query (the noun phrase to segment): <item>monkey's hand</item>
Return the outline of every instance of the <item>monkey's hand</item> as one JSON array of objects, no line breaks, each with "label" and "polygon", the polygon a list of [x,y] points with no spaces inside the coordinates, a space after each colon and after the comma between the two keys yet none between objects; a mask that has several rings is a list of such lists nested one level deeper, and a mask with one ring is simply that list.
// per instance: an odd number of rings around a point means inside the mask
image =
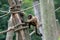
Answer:
[{"label": "monkey's hand", "polygon": [[26,21],[27,23],[31,20],[30,19]]},{"label": "monkey's hand", "polygon": [[24,23],[29,23],[31,21],[29,20],[28,20]]}]

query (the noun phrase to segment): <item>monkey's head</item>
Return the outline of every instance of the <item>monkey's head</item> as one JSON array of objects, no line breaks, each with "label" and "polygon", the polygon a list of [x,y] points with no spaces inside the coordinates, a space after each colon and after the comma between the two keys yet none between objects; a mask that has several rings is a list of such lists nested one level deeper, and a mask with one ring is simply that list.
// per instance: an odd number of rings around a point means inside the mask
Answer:
[{"label": "monkey's head", "polygon": [[31,19],[32,18],[32,14],[29,14],[28,17],[28,19]]}]

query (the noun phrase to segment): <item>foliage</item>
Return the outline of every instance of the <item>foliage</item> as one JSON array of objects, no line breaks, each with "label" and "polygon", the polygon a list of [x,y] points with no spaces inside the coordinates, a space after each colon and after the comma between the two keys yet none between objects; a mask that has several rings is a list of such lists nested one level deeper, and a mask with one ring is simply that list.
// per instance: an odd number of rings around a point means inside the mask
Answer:
[{"label": "foliage", "polygon": [[59,35],[58,40],[60,40],[60,36]]},{"label": "foliage", "polygon": [[[60,7],[60,0],[54,0],[55,8],[56,9],[59,7]],[[60,8],[57,12],[56,10],[56,13],[55,12],[56,16],[56,19],[58,19],[60,23]]]}]

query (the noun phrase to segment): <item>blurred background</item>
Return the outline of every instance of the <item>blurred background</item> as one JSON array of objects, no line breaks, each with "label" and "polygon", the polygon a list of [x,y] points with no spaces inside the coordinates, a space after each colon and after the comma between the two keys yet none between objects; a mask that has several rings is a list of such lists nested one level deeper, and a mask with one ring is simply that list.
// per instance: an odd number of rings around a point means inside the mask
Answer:
[{"label": "blurred background", "polygon": [[[11,14],[9,14],[3,17],[0,17],[0,27],[0,31],[6,30],[8,27],[8,21],[10,17]],[[5,14],[7,14],[2,12],[1,11],[1,10],[5,11],[9,11],[9,7],[8,0],[0,0],[0,15],[1,16]],[[30,7],[33,5],[33,0],[23,0],[23,3],[21,7],[23,9]],[[34,15],[34,11],[32,7],[31,9],[24,11],[26,16],[29,14],[30,14]],[[54,0],[55,9],[58,9],[56,8],[60,7],[60,0]],[[60,9],[55,12],[56,18],[57,19],[59,20],[59,24],[60,22]],[[34,34],[33,36],[32,34],[32,40],[40,40],[41,38]],[[6,32],[5,34],[0,34],[0,40],[5,40],[6,36]],[[15,40],[15,34],[13,39]],[[32,31],[32,30],[33,29],[29,30]]]}]

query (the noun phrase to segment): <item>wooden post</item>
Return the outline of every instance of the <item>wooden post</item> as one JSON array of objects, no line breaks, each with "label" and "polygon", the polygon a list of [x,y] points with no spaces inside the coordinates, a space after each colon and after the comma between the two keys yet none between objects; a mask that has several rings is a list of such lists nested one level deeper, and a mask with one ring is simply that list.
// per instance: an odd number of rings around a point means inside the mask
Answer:
[{"label": "wooden post", "polygon": [[43,26],[42,24],[43,28],[43,29],[44,35],[43,33],[44,39],[45,40],[57,40],[57,28],[55,15],[54,6],[54,1],[52,0],[40,0],[40,4],[41,14],[42,22]]},{"label": "wooden post", "polygon": [[[7,40],[13,40],[13,38],[14,30],[10,30],[12,31],[7,32],[6,39]],[[13,25],[12,14],[8,22],[8,30],[9,28],[15,26]],[[16,5],[15,4],[14,0],[8,0],[9,5],[12,7],[12,5]]]},{"label": "wooden post", "polygon": [[[18,39],[18,40],[31,40],[29,34],[28,28],[23,30],[19,30],[24,32],[19,32],[19,31],[16,32],[16,40]],[[21,3],[22,3],[22,0],[16,0],[16,5],[19,6],[17,9],[20,11],[21,10]],[[18,27],[21,28],[21,27]],[[20,16],[18,15],[18,16]],[[20,35],[22,35],[20,36]],[[19,38],[21,38],[19,39]],[[20,17],[21,18],[21,17]],[[22,22],[21,23],[22,23]],[[25,27],[25,26],[24,26]],[[18,33],[17,32],[18,32]],[[18,37],[17,37],[18,36]],[[22,38],[22,39],[21,39]]]},{"label": "wooden post", "polygon": [[[12,31],[7,32],[6,39],[7,40],[13,40],[13,38],[14,30],[10,30]],[[8,29],[13,26],[12,20],[12,16],[11,16],[8,22]]]},{"label": "wooden post", "polygon": [[[17,14],[19,13],[15,11],[20,11],[21,10],[20,6],[21,8],[21,2],[20,1],[22,0],[8,0],[9,4],[11,8],[11,10],[10,10],[12,14],[11,13],[12,18],[11,21],[12,23],[9,23],[12,25],[13,24],[14,27],[17,23],[18,24],[22,23],[21,20],[21,18],[19,14]],[[30,40],[28,28],[27,29],[21,30],[16,31],[16,40]],[[11,40],[13,39],[13,34],[14,30],[12,30],[12,31],[8,33],[7,31],[7,36],[6,40]],[[24,26],[22,26],[17,27],[20,28]],[[9,20],[9,22],[10,22],[10,21]],[[9,28],[9,27],[8,26],[8,28]],[[11,36],[10,37],[10,35],[11,35]],[[12,39],[10,39],[10,38],[11,38]]]}]

